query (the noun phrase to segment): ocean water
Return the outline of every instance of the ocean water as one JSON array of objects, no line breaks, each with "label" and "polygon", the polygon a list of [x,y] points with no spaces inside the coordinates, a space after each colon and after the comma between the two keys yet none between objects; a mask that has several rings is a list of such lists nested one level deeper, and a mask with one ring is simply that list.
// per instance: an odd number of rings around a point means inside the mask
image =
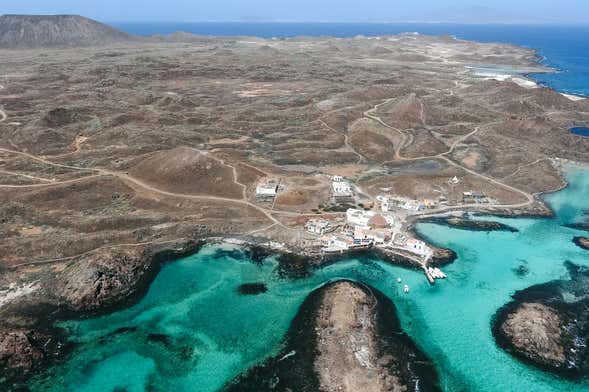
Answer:
[{"label": "ocean water", "polygon": [[[589,267],[589,253],[577,247],[570,240],[581,232],[561,226],[578,221],[589,206],[589,168],[569,167],[567,177],[572,186],[547,198],[557,214],[554,219],[498,219],[519,229],[518,233],[496,232],[471,232],[430,224],[420,224],[418,230],[439,245],[451,247],[458,253],[458,259],[444,269],[449,278],[431,287],[420,272],[403,269],[375,259],[353,258],[323,267],[306,278],[294,280],[281,278],[276,269],[276,261],[270,258],[261,264],[252,263],[238,248],[227,246],[207,246],[197,254],[165,265],[142,300],[132,307],[101,317],[62,323],[78,346],[62,363],[31,381],[29,387],[34,391],[215,391],[242,371],[279,350],[281,340],[298,308],[309,292],[330,280],[348,278],[375,286],[395,302],[404,328],[437,365],[443,387],[447,391],[589,391],[589,380],[579,382],[567,381],[519,362],[497,347],[491,334],[490,320],[500,306],[508,302],[513,291],[566,276],[565,259]],[[268,285],[268,292],[255,296],[240,296],[237,291],[239,284],[262,281]],[[523,277],[514,272],[522,264],[531,271]],[[397,277],[410,286],[410,294],[403,293]]]},{"label": "ocean water", "polygon": [[451,35],[463,39],[484,42],[498,42],[511,43],[538,50],[544,64],[561,71],[557,73],[532,75],[539,82],[567,93],[589,96],[589,26],[529,25],[485,25],[402,23],[179,23],[175,22],[157,23],[142,22],[136,23],[115,22],[110,24],[125,31],[140,35],[167,34],[179,31],[184,31],[198,34],[223,36],[234,35],[266,37],[321,36],[349,37],[358,35],[371,36],[415,32],[432,35]]},{"label": "ocean water", "polygon": [[589,128],[581,127],[573,127],[575,128],[571,128],[570,132],[577,135],[585,137],[589,137]]}]

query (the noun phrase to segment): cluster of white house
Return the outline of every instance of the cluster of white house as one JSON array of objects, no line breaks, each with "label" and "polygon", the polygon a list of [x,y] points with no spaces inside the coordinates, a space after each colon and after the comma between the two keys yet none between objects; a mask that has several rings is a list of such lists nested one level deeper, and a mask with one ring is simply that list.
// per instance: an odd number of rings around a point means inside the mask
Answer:
[{"label": "cluster of white house", "polygon": [[426,257],[432,254],[431,249],[422,241],[412,238],[407,238],[399,233],[400,227],[396,227],[394,218],[388,214],[381,214],[371,210],[349,209],[346,212],[346,224],[344,228],[336,233],[328,234],[331,230],[331,225],[325,222],[321,222],[316,220],[309,221],[306,226],[308,231],[316,234],[323,235],[321,239],[323,248],[327,252],[339,252],[349,250],[366,248],[374,246],[387,247],[399,249],[399,248],[418,255]]}]

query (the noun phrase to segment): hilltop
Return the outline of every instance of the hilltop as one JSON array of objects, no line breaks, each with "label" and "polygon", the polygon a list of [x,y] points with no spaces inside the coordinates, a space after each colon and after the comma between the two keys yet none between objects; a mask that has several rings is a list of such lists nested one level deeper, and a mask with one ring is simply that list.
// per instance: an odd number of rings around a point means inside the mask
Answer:
[{"label": "hilltop", "polygon": [[134,40],[133,36],[96,21],[78,15],[1,15],[0,20],[0,48],[31,48],[54,47],[69,47],[102,45]]}]

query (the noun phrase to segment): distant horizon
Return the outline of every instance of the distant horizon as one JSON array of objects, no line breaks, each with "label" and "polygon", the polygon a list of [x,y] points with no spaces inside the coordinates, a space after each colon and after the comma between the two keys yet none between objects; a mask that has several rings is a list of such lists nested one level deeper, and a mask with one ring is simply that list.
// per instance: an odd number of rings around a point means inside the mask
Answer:
[{"label": "distant horizon", "polygon": [[235,22],[264,23],[424,23],[489,24],[526,24],[535,25],[546,24],[579,25],[589,24],[589,3],[585,0],[560,0],[557,4],[552,0],[414,0],[408,2],[401,0],[365,0],[360,2],[344,0],[200,0],[196,3],[192,0],[87,0],[82,1],[70,0],[4,0],[1,12],[7,14],[19,14],[40,15],[49,14],[82,15],[96,20],[108,22],[179,23],[231,23]]},{"label": "distant horizon", "polygon": [[453,21],[405,20],[312,20],[262,19],[258,20],[238,19],[198,20],[193,20],[171,19],[167,20],[145,19],[109,19],[95,18],[84,14],[68,13],[0,13],[0,16],[10,16],[14,15],[31,16],[78,16],[94,20],[105,24],[118,23],[138,24],[143,23],[163,24],[174,23],[181,23],[185,24],[196,23],[208,23],[212,24],[221,23],[252,24],[405,24],[450,25],[464,25],[499,26],[503,25],[512,26],[589,26],[589,20],[581,22],[577,21],[566,22],[560,21],[507,21],[475,22]]}]

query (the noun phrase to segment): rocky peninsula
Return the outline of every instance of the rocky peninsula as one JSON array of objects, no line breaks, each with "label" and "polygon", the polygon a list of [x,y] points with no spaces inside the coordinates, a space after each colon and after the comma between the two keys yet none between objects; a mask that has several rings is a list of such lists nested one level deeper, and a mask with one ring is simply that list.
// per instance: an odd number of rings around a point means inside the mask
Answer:
[{"label": "rocky peninsula", "polygon": [[589,351],[587,344],[589,337],[589,270],[567,262],[570,280],[558,280],[530,287],[514,294],[513,300],[498,311],[493,322],[493,333],[499,345],[520,359],[539,367],[567,377],[585,377],[589,375]]},{"label": "rocky peninsula", "polygon": [[482,220],[478,220],[469,218],[453,217],[436,217],[432,218],[423,219],[422,222],[440,224],[453,228],[474,231],[483,231],[487,232],[494,231],[517,232],[518,230],[508,225],[498,222]]},{"label": "rocky peninsula", "polygon": [[408,391],[438,391],[437,374],[432,364],[401,329],[393,303],[376,289],[350,281],[338,281],[326,285],[312,292],[306,299],[292,323],[280,353],[249,370],[226,387],[226,391],[381,391],[401,390]]}]

